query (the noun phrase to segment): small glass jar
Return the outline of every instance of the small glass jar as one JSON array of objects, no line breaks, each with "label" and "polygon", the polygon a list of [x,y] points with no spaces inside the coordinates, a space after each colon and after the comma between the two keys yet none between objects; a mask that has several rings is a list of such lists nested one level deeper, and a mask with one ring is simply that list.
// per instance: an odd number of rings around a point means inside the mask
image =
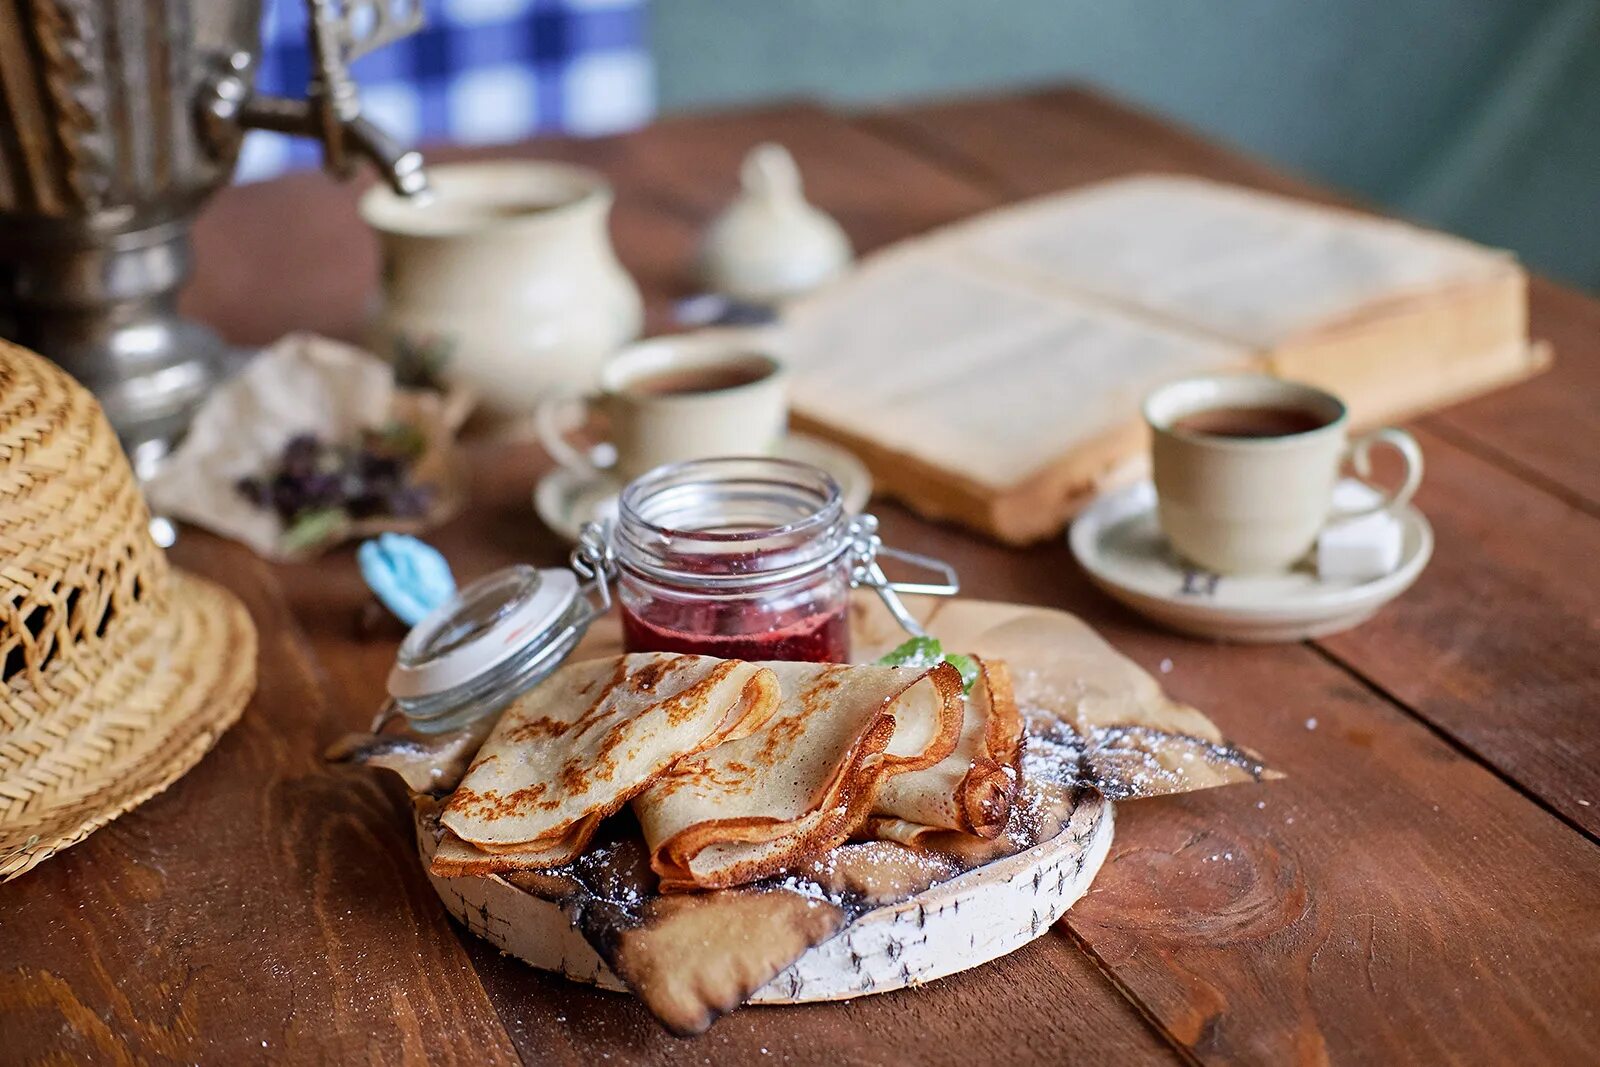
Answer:
[{"label": "small glass jar", "polygon": [[835,479],[813,466],[777,459],[725,458],[687,462],[659,468],[632,482],[621,494],[614,544],[624,641],[628,651],[669,651],[751,660],[848,661],[850,651],[848,610],[852,578],[852,526]]},{"label": "small glass jar", "polygon": [[[840,488],[827,473],[805,464],[771,459],[711,459],[658,468],[623,489],[615,530],[586,522],[567,569],[513,565],[476,580],[416,624],[404,639],[388,679],[389,698],[373,721],[374,734],[398,714],[419,734],[448,731],[495,714],[555,670],[574,649],[589,626],[620,601],[627,650],[697,653],[732,659],[848,662],[851,588],[873,589],[893,618],[912,636],[925,633],[898,594],[955,595],[960,588],[954,571],[941,561],[883,546],[873,515],[846,515]],[[940,574],[938,583],[890,582],[877,561],[881,555]]]}]

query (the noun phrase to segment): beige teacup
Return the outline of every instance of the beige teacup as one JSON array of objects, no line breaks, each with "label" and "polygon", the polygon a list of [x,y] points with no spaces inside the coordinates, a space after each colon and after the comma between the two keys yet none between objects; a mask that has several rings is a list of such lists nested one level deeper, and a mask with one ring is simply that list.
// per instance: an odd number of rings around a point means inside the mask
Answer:
[{"label": "beige teacup", "polygon": [[[740,331],[707,331],[699,334],[663,337],[627,346],[601,366],[599,392],[583,397],[562,396],[546,400],[536,411],[536,424],[543,446],[561,465],[581,470],[605,470],[622,483],[662,464],[719,456],[770,455],[785,434],[787,417],[787,383],[783,366],[752,337]],[[610,428],[610,443],[585,451],[574,446],[567,435],[586,420],[591,409],[603,415]]]},{"label": "beige teacup", "polygon": [[[1219,574],[1264,573],[1288,568],[1306,555],[1323,526],[1405,506],[1420,484],[1423,466],[1420,448],[1410,433],[1387,427],[1347,440],[1348,409],[1336,396],[1313,387],[1264,376],[1224,375],[1178,381],[1157,389],[1145,401],[1144,414],[1153,436],[1152,461],[1161,527],[1177,552],[1192,562]],[[1332,490],[1347,460],[1363,479],[1369,475],[1369,451],[1376,444],[1386,444],[1400,452],[1407,470],[1402,484],[1377,505],[1352,512],[1334,512]]]}]

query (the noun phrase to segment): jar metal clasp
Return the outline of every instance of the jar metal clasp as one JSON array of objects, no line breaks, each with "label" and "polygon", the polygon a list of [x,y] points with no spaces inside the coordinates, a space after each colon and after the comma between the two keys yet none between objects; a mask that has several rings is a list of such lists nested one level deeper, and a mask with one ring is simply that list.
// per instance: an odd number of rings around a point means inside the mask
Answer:
[{"label": "jar metal clasp", "polygon": [[570,566],[582,581],[577,594],[587,606],[588,612],[583,622],[584,627],[609,611],[613,602],[611,583],[617,572],[616,555],[607,526],[593,522],[587,522],[581,527],[579,541],[570,556]]},{"label": "jar metal clasp", "polygon": [[[870,588],[876,592],[898,624],[912,636],[926,636],[927,632],[901,600],[900,594],[944,596],[956,596],[960,590],[959,576],[951,565],[933,557],[892,548],[884,544],[878,532],[878,519],[870,513],[862,513],[851,520],[849,549],[851,565],[850,581],[853,588]],[[941,582],[893,582],[888,579],[878,561],[880,556],[901,561],[939,575]]]}]

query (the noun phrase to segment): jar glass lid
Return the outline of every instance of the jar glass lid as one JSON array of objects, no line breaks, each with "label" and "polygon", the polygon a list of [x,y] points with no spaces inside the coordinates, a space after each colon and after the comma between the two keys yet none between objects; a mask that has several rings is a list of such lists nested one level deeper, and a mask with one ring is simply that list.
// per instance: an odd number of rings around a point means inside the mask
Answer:
[{"label": "jar glass lid", "polygon": [[387,683],[392,698],[414,699],[450,690],[469,681],[537,643],[548,641],[565,619],[578,594],[578,580],[570,570],[516,565],[492,573],[466,586],[414,626],[403,641]]}]

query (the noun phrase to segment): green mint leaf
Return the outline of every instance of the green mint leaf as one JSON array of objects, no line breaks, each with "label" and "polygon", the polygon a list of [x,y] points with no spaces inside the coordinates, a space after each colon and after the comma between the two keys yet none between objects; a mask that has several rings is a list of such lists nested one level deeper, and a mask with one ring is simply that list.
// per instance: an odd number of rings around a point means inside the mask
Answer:
[{"label": "green mint leaf", "polygon": [[954,653],[945,653],[940,642],[931,636],[912,637],[878,660],[879,665],[931,668],[946,661],[956,668],[962,679],[964,692],[969,694],[980,673],[978,663],[972,657]]},{"label": "green mint leaf", "polygon": [[916,667],[933,667],[943,661],[943,650],[939,640],[929,636],[911,638],[881,658],[878,663],[882,665]]}]

